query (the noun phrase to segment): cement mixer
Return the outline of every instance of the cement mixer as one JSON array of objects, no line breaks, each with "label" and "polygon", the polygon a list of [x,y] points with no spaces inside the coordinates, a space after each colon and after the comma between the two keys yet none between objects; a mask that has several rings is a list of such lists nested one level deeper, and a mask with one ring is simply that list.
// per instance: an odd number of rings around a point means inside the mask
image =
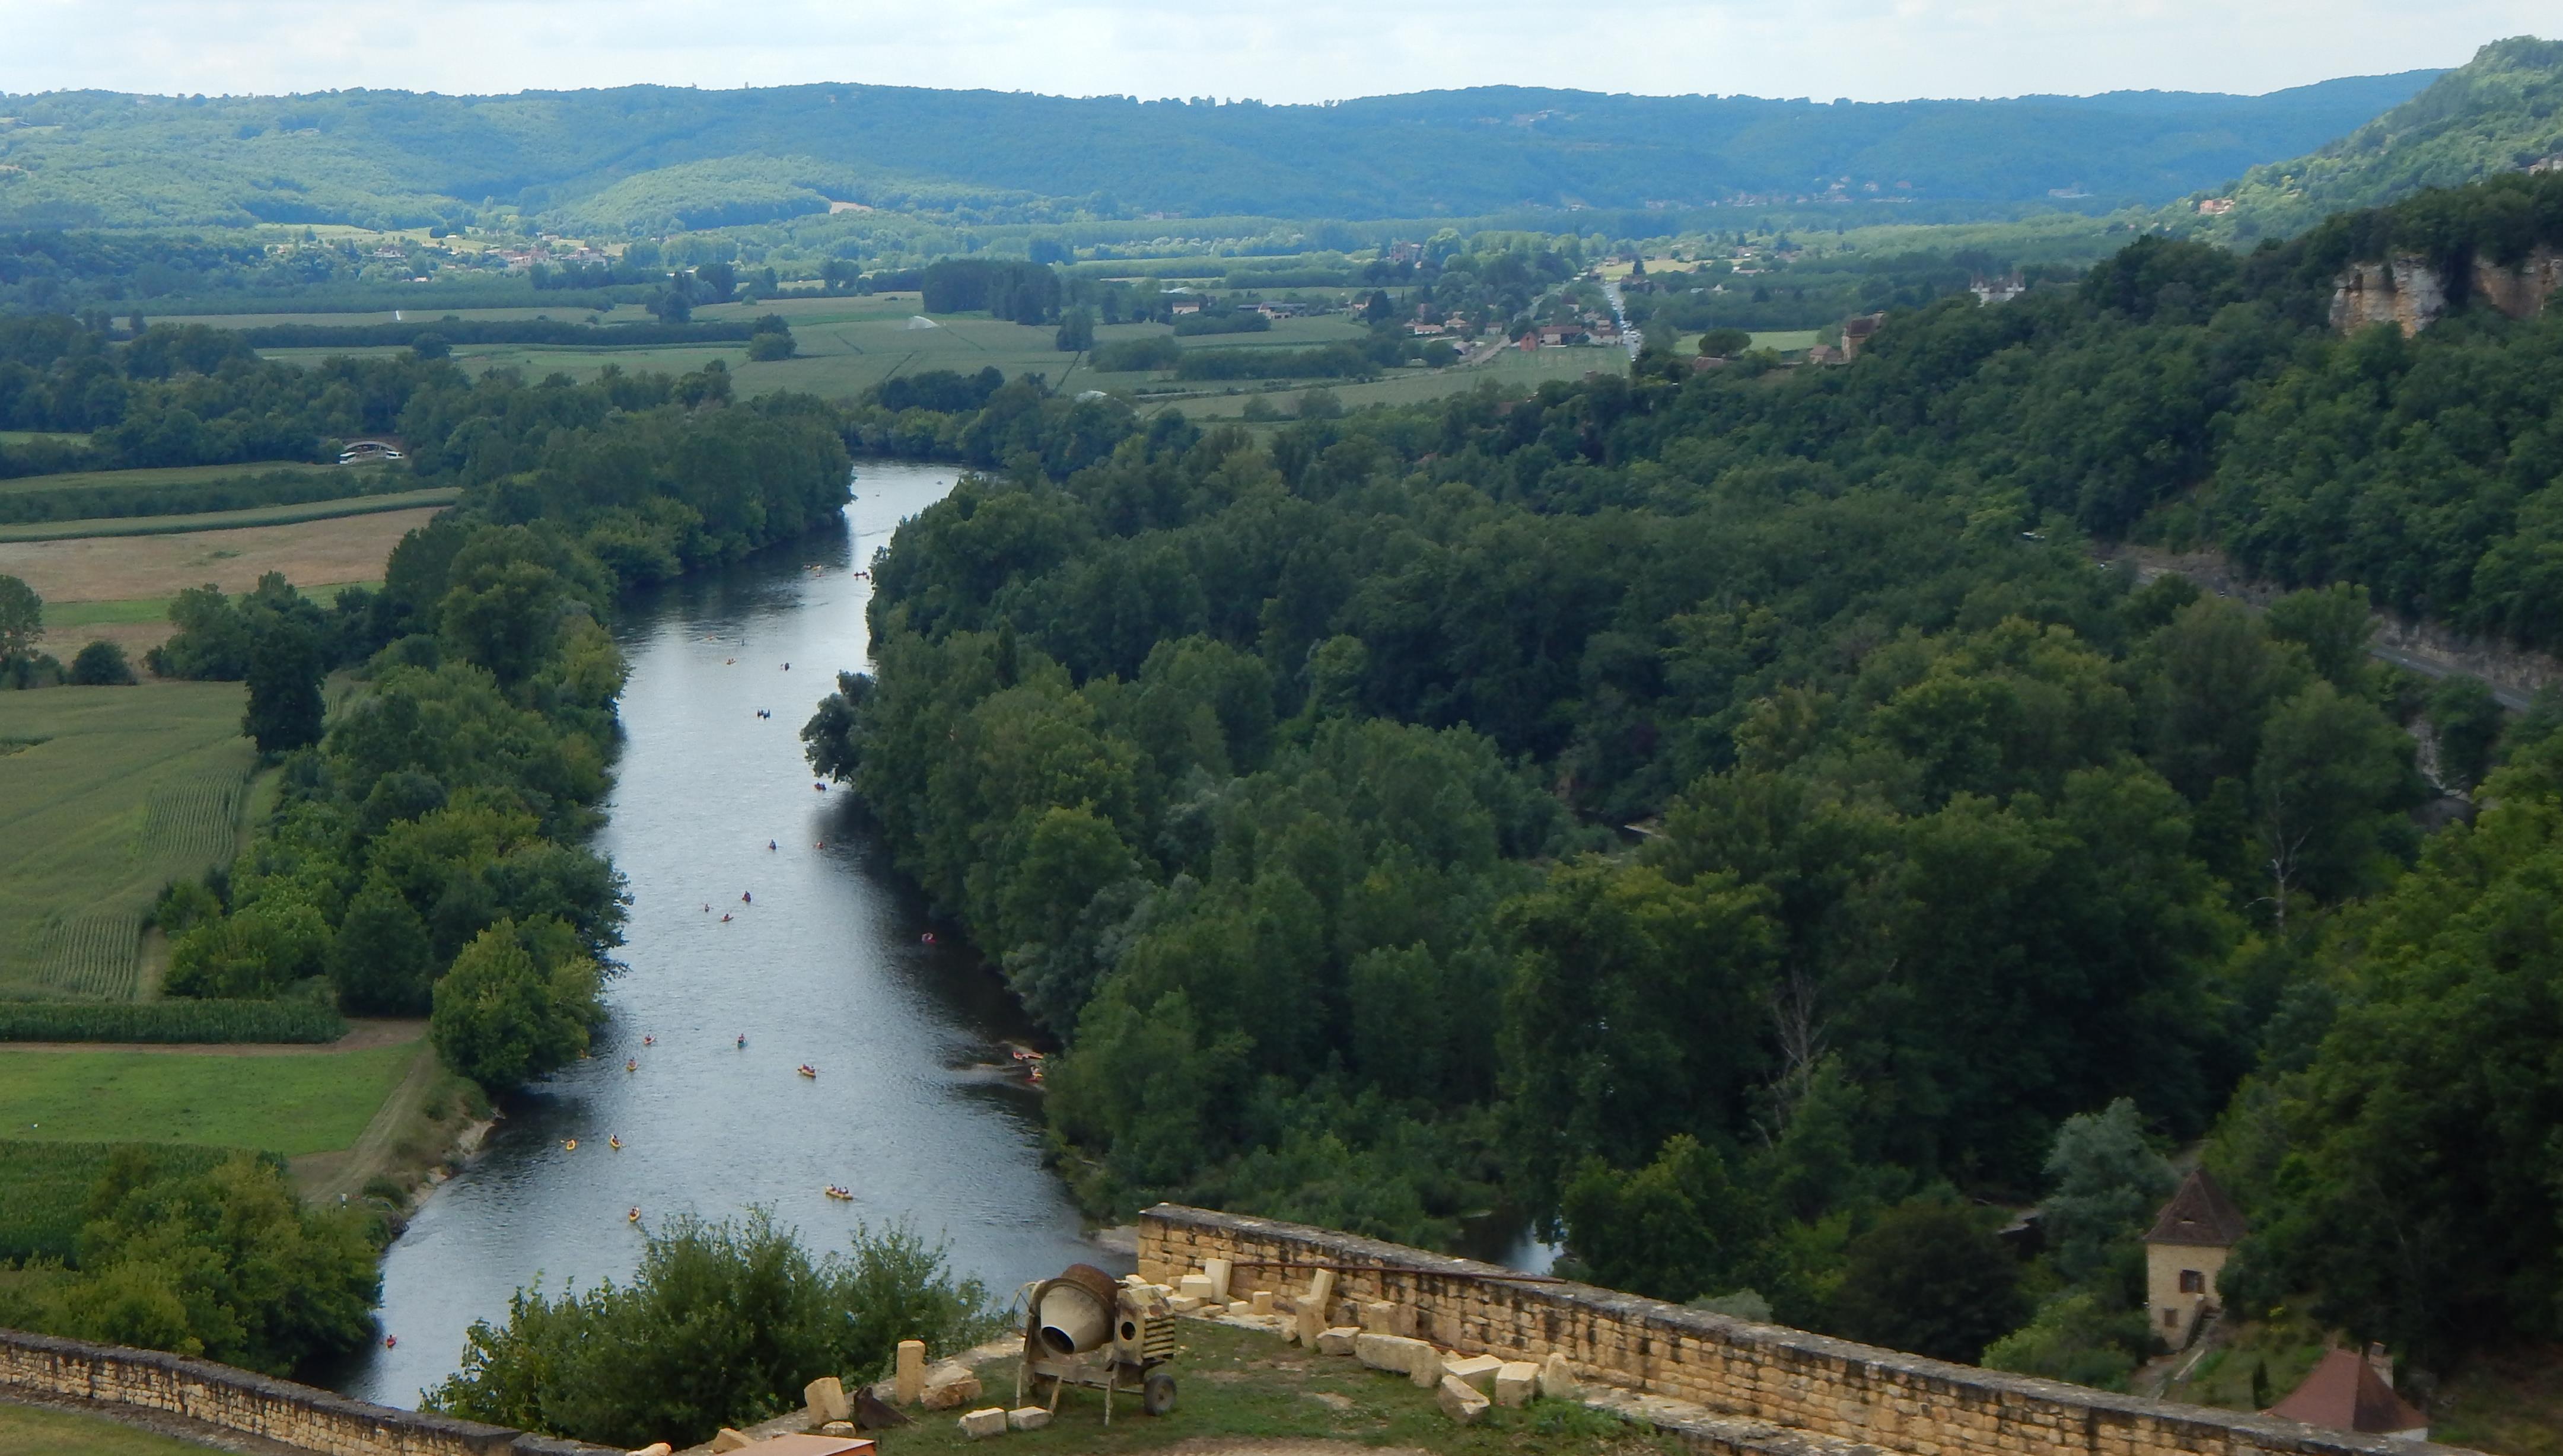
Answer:
[{"label": "cement mixer", "polygon": [[1121,1283],[1090,1265],[1075,1264],[1058,1276],[1027,1287],[1024,1355],[1018,1369],[1017,1405],[1041,1393],[1041,1381],[1050,1382],[1046,1407],[1056,1412],[1062,1389],[1071,1384],[1103,1390],[1105,1424],[1109,1425],[1114,1392],[1137,1392],[1143,1411],[1153,1416],[1170,1413],[1176,1401],[1176,1380],[1166,1366],[1174,1357],[1175,1337],[1171,1308],[1152,1286]]}]

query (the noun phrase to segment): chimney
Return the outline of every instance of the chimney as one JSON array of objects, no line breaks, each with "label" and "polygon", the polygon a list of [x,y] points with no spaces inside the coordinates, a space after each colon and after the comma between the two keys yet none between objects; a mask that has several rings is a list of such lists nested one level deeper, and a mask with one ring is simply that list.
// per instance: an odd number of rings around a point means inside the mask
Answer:
[{"label": "chimney", "polygon": [[2365,1361],[2385,1382],[2391,1389],[2394,1381],[2394,1362],[2381,1342],[2371,1342],[2366,1349]]}]

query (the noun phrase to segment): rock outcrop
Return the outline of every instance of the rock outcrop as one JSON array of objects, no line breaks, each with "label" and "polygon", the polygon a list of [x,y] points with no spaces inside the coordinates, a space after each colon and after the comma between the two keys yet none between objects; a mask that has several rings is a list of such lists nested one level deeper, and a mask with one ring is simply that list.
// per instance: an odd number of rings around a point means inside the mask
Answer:
[{"label": "rock outcrop", "polygon": [[[2336,332],[2349,333],[2379,323],[2393,323],[2409,338],[2444,316],[2452,302],[2450,281],[2436,264],[2417,255],[2403,255],[2379,262],[2353,263],[2338,275],[2329,319]],[[2512,318],[2534,318],[2563,283],[2563,254],[2551,247],[2538,247],[2516,265],[2500,265],[2479,257],[2473,259],[2456,300],[2476,296]]]}]

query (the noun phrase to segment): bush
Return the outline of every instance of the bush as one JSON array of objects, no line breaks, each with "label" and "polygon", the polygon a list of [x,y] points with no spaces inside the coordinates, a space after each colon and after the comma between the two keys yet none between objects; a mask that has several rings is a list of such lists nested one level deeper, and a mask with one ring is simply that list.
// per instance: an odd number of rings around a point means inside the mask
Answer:
[{"label": "bush", "polygon": [[1261,311],[1205,312],[1177,317],[1173,323],[1173,332],[1178,337],[1270,331],[1271,319]]},{"label": "bush", "polygon": [[647,1238],[643,1259],[631,1282],[546,1298],[539,1290],[518,1290],[504,1325],[475,1322],[458,1371],[428,1394],[426,1406],[449,1414],[630,1448],[658,1440],[690,1445],[725,1425],[744,1426],[800,1405],[803,1385],[825,1373],[865,1380],[885,1371],[900,1339],[922,1339],[932,1351],[963,1348],[993,1333],[998,1323],[977,1280],[952,1280],[941,1252],[902,1228],[877,1235],[858,1227],[851,1254],[813,1257],[761,1207],[739,1222],[707,1223],[687,1214]]},{"label": "bush", "polygon": [[797,341],[787,329],[779,331],[760,331],[751,336],[747,346],[747,358],[752,361],[777,361],[792,358],[797,351]]},{"label": "bush", "polygon": [[1176,368],[1185,353],[1170,335],[1153,335],[1145,337],[1115,341],[1096,348],[1091,355],[1091,367],[1099,372],[1139,372]]},{"label": "bush", "polygon": [[1917,1198],[1888,1212],[1869,1231],[1850,1243],[1832,1318],[1833,1333],[1874,1345],[1959,1363],[1975,1363],[1990,1344],[2022,1323],[2026,1315],[2016,1261],[1970,1208]]},{"label": "bush", "polygon": [[131,1145],[107,1143],[59,1143],[0,1140],[0,1261],[43,1259],[70,1262],[77,1257],[79,1237],[91,1195],[117,1149],[137,1146],[171,1172],[203,1172],[227,1158],[225,1150],[167,1145]]},{"label": "bush", "polygon": [[1988,1368],[2044,1376],[2101,1389],[2124,1391],[2135,1367],[2154,1346],[2144,1309],[2111,1305],[2092,1292],[2072,1292],[2049,1301],[2031,1323],[1986,1347],[1982,1364]]},{"label": "bush", "polygon": [[134,685],[137,679],[122,646],[99,638],[92,641],[80,650],[70,667],[69,682],[73,685]]},{"label": "bush", "polygon": [[177,1044],[249,1043],[326,1043],[346,1034],[347,1024],[333,1008],[315,1002],[254,1000],[175,1000],[152,1002],[24,1002],[0,1001],[0,1042],[49,1041]]}]

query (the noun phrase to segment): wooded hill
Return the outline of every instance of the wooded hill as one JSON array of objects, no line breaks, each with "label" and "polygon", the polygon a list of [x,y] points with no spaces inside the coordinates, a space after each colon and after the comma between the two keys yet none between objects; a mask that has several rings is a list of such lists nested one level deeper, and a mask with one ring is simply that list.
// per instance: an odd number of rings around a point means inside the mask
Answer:
[{"label": "wooded hill", "polygon": [[2381,205],[2430,187],[2455,187],[2563,153],[2563,42],[2518,37],[2485,45],[2467,65],[2438,77],[2424,91],[2347,134],[2301,157],[2255,166],[2226,190],[2236,208],[2206,227],[2206,235],[2237,241],[2291,235],[2336,212]]},{"label": "wooded hill", "polygon": [[[1063,1039],[1047,1105],[1084,1192],[1108,1208],[1166,1195],[1436,1243],[1500,1201],[1554,1218],[1599,1281],[1942,1356],[2108,1383],[2150,1351],[2135,1238],[2168,1185],[2158,1149],[2197,1138],[2257,1224],[2224,1285],[2239,1310],[2297,1309],[2442,1367],[2489,1344],[2559,1332],[2551,1130],[2563,1113],[2563,966],[2542,892],[2562,863],[2563,701],[2505,727],[2482,683],[2426,683],[2366,657],[2372,604],[2533,643],[2553,643],[2563,310],[2527,323],[2475,306],[2407,341],[2389,326],[2338,338],[2326,312],[2340,261],[2415,219],[2563,241],[2563,177],[2510,177],[2252,254],[2148,237],[2080,279],[1991,306],[1963,295],[1892,315],[1852,366],[1787,370],[1765,355],[1709,371],[1652,352],[1628,375],[1290,426],[1266,442],[1162,416],[1140,429],[1016,381],[992,392],[954,436],[991,466],[904,526],[876,569],[876,676],[849,676],[806,731],[817,767],[853,780],[905,867]],[[2094,565],[2088,536],[2220,544],[2292,593],[2265,613]],[[1964,1198],[2049,1202],[2054,1255],[2026,1278]],[[2480,824],[2427,835],[2411,811],[2432,800],[2409,729],[2429,738],[2444,787],[2479,793]]]},{"label": "wooded hill", "polygon": [[1522,206],[1691,204],[1748,194],[1821,195],[1839,179],[1851,198],[2014,201],[2073,190],[2111,201],[2163,202],[2267,159],[2311,149],[2414,94],[2435,73],[2343,79],[2257,96],[2170,92],[1863,104],[1492,88],[1367,98],[1320,106],[1089,98],[838,85],[714,91],[650,87],[477,97],[363,90],[286,97],[155,97],[72,91],[0,100],[0,226],[230,226],[259,222],[415,226],[460,222],[494,204],[608,235],[716,227],[827,211],[829,202],[994,206],[1052,197],[1102,216],[1244,214],[1312,218],[1464,216]]}]

